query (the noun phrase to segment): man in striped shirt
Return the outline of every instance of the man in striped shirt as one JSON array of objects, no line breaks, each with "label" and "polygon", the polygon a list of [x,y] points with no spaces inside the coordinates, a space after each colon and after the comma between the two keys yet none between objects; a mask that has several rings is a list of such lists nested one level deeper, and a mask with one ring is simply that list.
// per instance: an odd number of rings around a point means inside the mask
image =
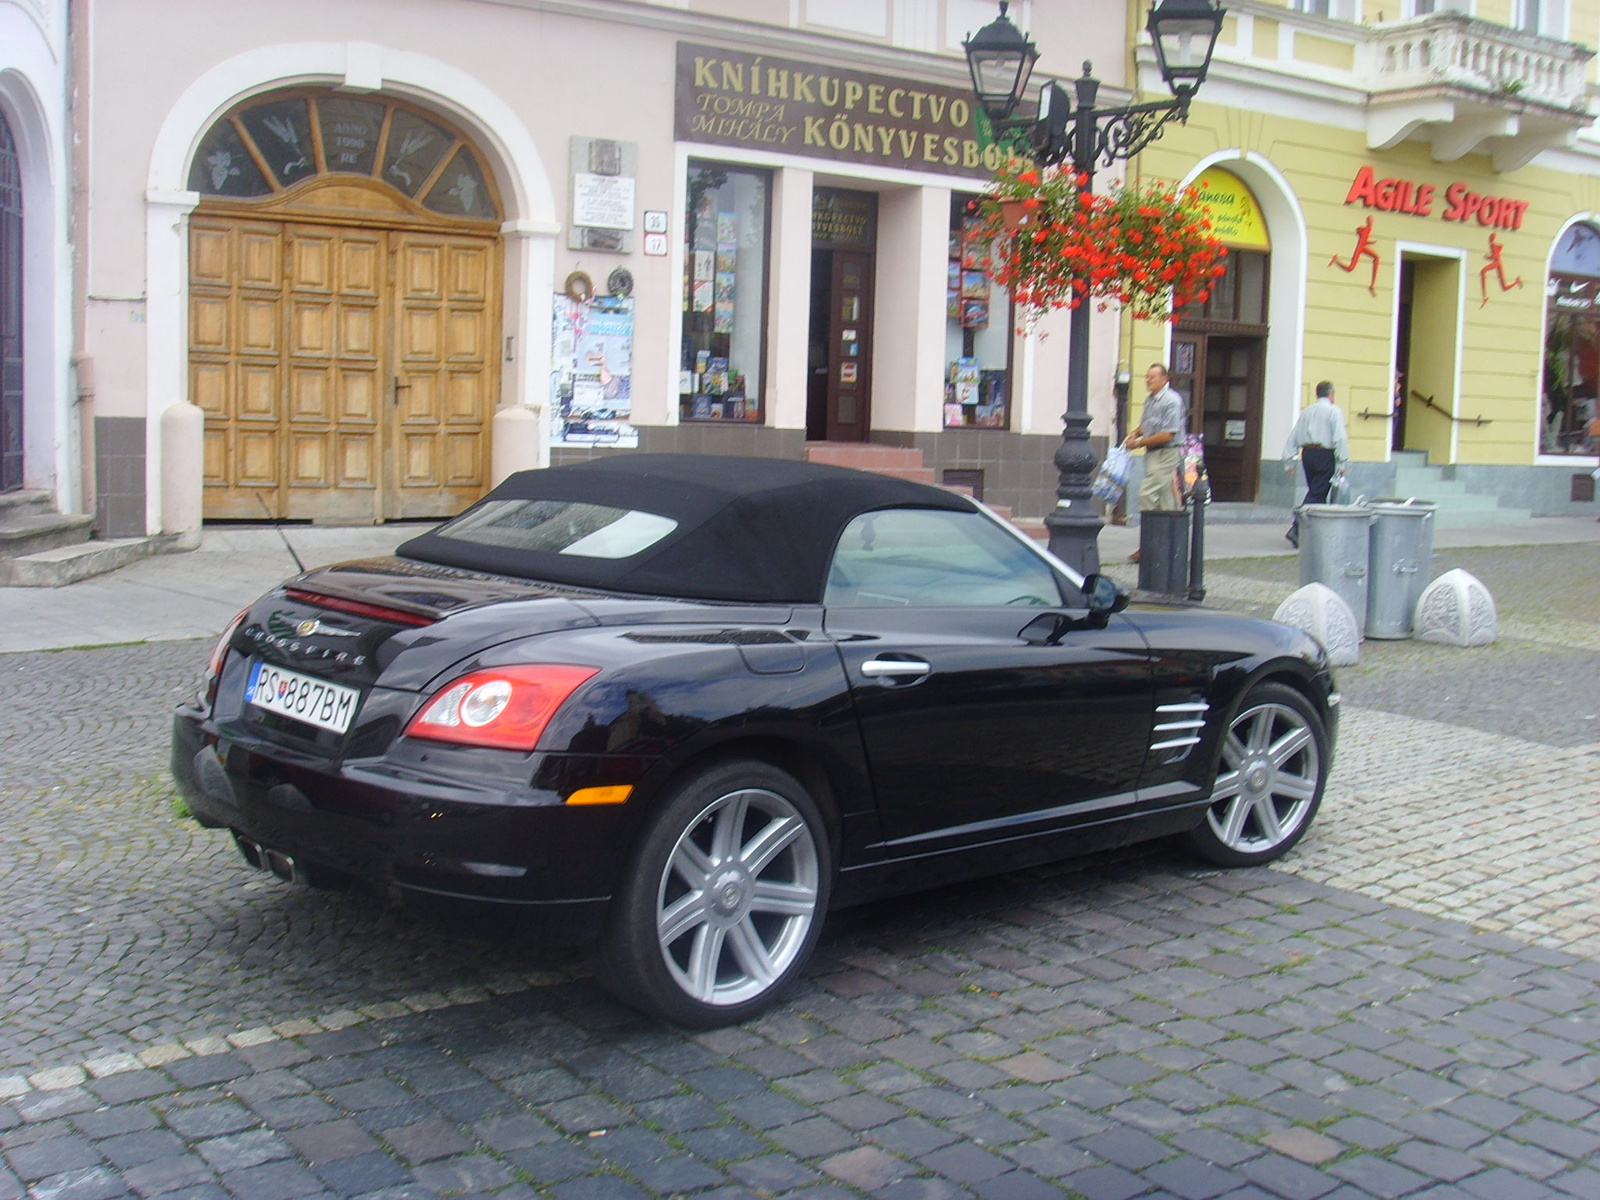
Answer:
[{"label": "man in striped shirt", "polygon": [[[1348,443],[1344,415],[1334,402],[1334,386],[1328,380],[1316,384],[1316,400],[1301,412],[1286,443],[1283,455],[1286,472],[1294,472],[1297,453],[1306,473],[1307,490],[1302,504],[1326,504],[1335,471],[1348,461]],[[1298,515],[1285,536],[1291,544],[1298,547]]]}]

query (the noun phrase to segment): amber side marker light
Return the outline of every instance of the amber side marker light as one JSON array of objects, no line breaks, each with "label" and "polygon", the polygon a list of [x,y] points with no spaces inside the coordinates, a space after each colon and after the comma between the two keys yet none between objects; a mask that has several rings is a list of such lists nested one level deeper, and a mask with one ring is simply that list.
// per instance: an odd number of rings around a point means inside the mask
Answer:
[{"label": "amber side marker light", "polygon": [[624,803],[632,793],[632,785],[616,785],[585,788],[574,792],[566,798],[565,803],[569,805],[607,805]]}]

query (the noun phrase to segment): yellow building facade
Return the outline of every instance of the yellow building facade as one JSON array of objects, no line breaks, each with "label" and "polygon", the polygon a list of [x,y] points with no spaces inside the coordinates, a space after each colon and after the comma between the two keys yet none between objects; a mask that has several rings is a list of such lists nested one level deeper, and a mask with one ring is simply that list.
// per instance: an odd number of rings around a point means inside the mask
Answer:
[{"label": "yellow building facade", "polygon": [[[1185,310],[1170,324],[1126,323],[1123,356],[1137,376],[1147,361],[1170,362],[1178,388],[1191,398],[1191,426],[1203,432],[1219,499],[1291,503],[1293,481],[1278,464],[1294,419],[1320,380],[1332,380],[1350,433],[1352,483],[1360,493],[1383,496],[1427,478],[1403,474],[1426,466],[1509,509],[1538,513],[1592,513],[1600,315],[1600,141],[1591,130],[1592,52],[1570,39],[1574,29],[1600,30],[1600,4],[1480,6],[1481,16],[1451,10],[1414,15],[1370,9],[1322,15],[1255,0],[1233,0],[1208,78],[1185,126],[1171,125],[1134,165],[1138,175],[1204,186],[1217,197],[1218,232],[1231,246],[1230,270],[1206,305]],[[1147,94],[1161,86],[1141,51],[1135,65]]]}]

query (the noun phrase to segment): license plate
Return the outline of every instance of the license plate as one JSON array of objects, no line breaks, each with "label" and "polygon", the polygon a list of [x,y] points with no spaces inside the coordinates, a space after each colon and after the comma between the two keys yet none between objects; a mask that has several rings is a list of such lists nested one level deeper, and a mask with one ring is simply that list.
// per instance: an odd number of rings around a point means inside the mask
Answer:
[{"label": "license plate", "polygon": [[339,733],[345,733],[351,724],[360,696],[358,689],[321,680],[257,660],[252,666],[245,693],[248,702],[260,708]]}]

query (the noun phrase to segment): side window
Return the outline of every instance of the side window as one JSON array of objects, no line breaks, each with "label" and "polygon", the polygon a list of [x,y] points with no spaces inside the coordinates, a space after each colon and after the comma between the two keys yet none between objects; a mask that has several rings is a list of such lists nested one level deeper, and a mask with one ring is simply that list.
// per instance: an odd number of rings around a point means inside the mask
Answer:
[{"label": "side window", "polygon": [[894,509],[865,514],[854,519],[842,533],[831,567],[824,603],[834,606],[1056,606],[1062,603],[1061,589],[1049,565],[982,514],[926,509]]}]

